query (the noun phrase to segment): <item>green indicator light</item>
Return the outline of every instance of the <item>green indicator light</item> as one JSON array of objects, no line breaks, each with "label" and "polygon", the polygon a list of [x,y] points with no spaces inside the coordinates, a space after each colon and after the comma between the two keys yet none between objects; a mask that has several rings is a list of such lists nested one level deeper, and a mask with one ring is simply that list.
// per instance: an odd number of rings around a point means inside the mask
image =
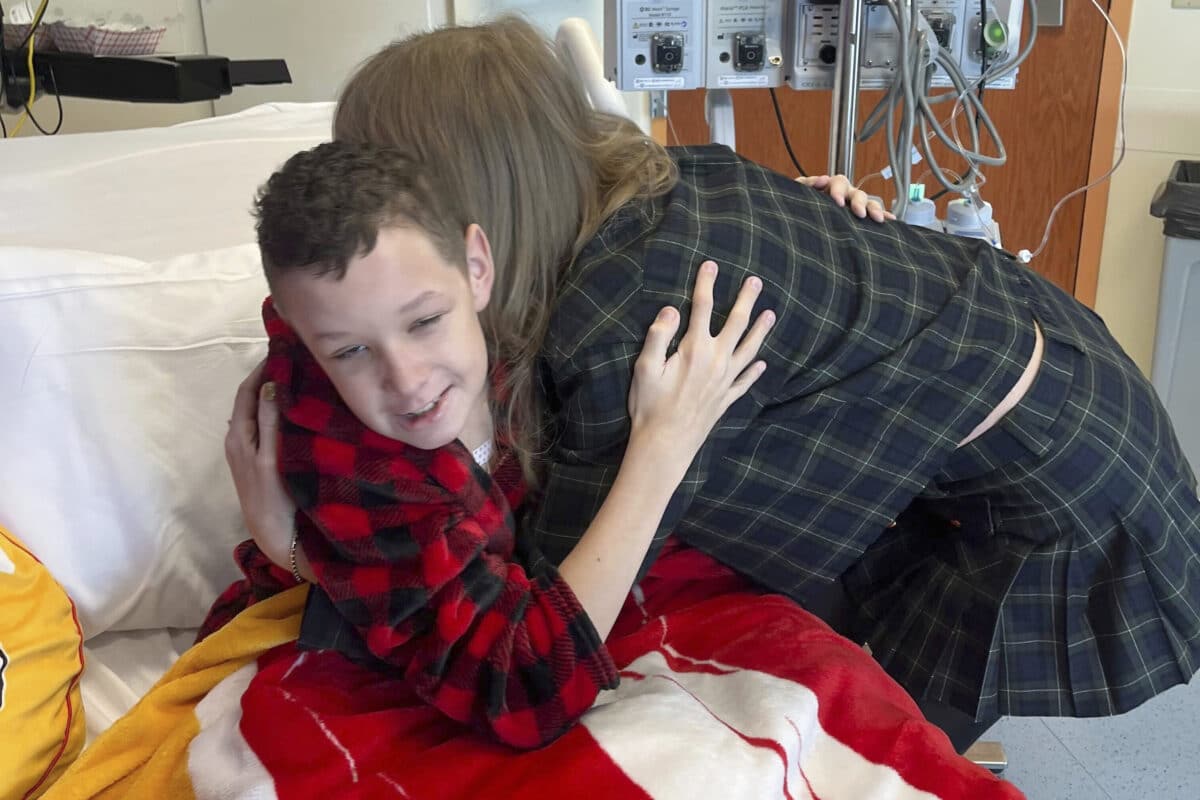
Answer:
[{"label": "green indicator light", "polygon": [[1006,43],[1007,35],[1004,25],[998,20],[994,20],[989,21],[985,28],[985,37],[988,43],[993,46],[1001,46]]}]

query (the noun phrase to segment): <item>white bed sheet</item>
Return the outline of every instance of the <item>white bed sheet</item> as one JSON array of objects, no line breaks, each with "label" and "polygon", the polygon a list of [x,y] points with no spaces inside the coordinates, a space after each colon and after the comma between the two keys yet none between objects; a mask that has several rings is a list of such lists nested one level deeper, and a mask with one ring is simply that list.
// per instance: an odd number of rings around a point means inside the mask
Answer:
[{"label": "white bed sheet", "polygon": [[[106,253],[151,261],[254,242],[251,205],[256,190],[288,156],[329,138],[333,103],[278,103],[254,107],[240,113],[161,128],[10,140],[5,145],[0,180],[0,233],[4,244]],[[135,704],[193,641],[196,631],[161,629],[104,633],[87,642],[81,687],[89,743]]]},{"label": "white bed sheet", "polygon": [[85,669],[81,681],[81,694],[83,702],[88,745],[135,705],[176,660],[194,641],[197,631],[185,629],[159,629],[140,631],[117,631],[104,633],[89,640],[84,648]]}]

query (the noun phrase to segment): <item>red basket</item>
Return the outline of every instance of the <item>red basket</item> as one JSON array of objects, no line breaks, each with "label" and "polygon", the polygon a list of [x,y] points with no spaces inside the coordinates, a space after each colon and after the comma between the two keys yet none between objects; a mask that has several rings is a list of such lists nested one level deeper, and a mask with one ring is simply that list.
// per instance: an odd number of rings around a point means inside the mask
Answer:
[{"label": "red basket", "polygon": [[[31,24],[27,23],[14,24],[5,22],[3,40],[5,48],[14,49],[19,48],[28,34]],[[55,46],[53,35],[53,30],[59,23],[43,23],[39,26],[34,39],[34,52],[54,50]]]},{"label": "red basket", "polygon": [[148,55],[155,52],[165,32],[166,27],[147,27],[136,30],[122,30],[93,25],[77,26],[60,23],[54,27],[54,41],[60,51],[101,56],[110,55]]}]

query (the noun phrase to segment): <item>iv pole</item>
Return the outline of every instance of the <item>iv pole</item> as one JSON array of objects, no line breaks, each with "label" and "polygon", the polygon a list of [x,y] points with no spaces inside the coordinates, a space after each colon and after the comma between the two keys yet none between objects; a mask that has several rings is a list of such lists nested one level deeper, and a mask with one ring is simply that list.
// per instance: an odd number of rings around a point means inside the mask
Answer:
[{"label": "iv pole", "polygon": [[864,0],[841,0],[839,27],[839,37],[830,124],[829,174],[845,174],[853,184],[855,179],[854,172],[855,142],[857,119],[860,61],[859,52]]},{"label": "iv pole", "polygon": [[[864,0],[841,0],[838,47],[832,101],[830,125],[829,174],[844,174],[854,181],[854,163],[860,65],[859,52]],[[710,128],[710,141],[735,148],[732,99],[727,89],[709,89],[706,94],[705,116]]]}]

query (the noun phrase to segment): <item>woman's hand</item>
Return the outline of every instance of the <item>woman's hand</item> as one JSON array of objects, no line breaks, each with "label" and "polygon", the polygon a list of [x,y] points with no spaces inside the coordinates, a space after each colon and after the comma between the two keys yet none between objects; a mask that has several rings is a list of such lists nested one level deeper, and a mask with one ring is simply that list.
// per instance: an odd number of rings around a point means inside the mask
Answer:
[{"label": "woman's hand", "polygon": [[290,550],[296,506],[288,496],[276,468],[276,446],[279,412],[274,400],[273,384],[261,384],[265,361],[252,371],[238,388],[225,442],[226,459],[231,472],[246,525],[256,544],[271,561],[285,569],[290,569]]},{"label": "woman's hand", "polygon": [[766,364],[754,360],[775,318],[771,311],[762,312],[748,331],[753,306],[761,290],[761,280],[751,277],[743,285],[720,334],[710,335],[716,264],[708,260],[701,267],[695,286],[690,323],[677,351],[668,357],[667,350],[680,324],[680,314],[675,308],[664,308],[652,324],[635,367],[628,402],[632,423],[628,444],[610,491],[581,539],[561,563],[559,573],[572,590],[602,639],[608,635],[672,498],[691,463],[726,409],[746,392],[763,373]]},{"label": "woman's hand", "polygon": [[830,176],[822,175],[797,178],[797,182],[825,192],[840,206],[845,206],[848,202],[852,213],[861,218],[869,216],[876,222],[895,219],[895,215],[887,211],[878,202],[871,200],[866,192],[853,186],[847,177],[843,175]]},{"label": "woman's hand", "polygon": [[696,283],[688,329],[675,353],[668,356],[666,351],[681,322],[678,310],[664,307],[650,328],[635,368],[629,398],[631,421],[630,448],[643,445],[652,448],[659,461],[674,464],[681,478],[723,413],[752,386],[765,370],[765,362],[754,360],[775,319],[773,311],[763,311],[750,327],[751,312],[763,285],[757,277],[747,278],[721,331],[713,337],[710,328],[717,265],[712,260],[702,263]]}]

